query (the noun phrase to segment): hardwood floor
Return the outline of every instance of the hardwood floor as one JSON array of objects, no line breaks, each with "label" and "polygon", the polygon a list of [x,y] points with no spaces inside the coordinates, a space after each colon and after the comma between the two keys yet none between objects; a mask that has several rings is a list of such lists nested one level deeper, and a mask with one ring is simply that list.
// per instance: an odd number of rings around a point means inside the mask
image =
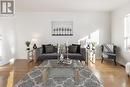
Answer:
[{"label": "hardwood floor", "polygon": [[[100,60],[96,60],[96,63],[94,64],[90,62],[89,63],[89,67],[99,79],[100,80],[103,82],[104,87],[130,87],[130,77],[127,76],[125,72],[125,68],[119,65],[119,63],[116,67],[113,62],[109,61],[104,61],[103,65],[102,63],[101,65]],[[27,60],[23,59],[18,59],[13,63],[15,64],[10,64],[0,67],[0,87],[12,87],[13,83],[15,84],[18,80],[19,80],[28,72],[34,67],[34,64],[32,63],[28,63]]]},{"label": "hardwood floor", "polygon": [[103,82],[104,86],[105,87],[130,87],[130,76],[129,79],[125,72],[125,68],[121,66],[120,66],[118,63],[116,67],[112,61],[104,61],[103,65],[102,63],[101,65],[100,60],[96,60],[96,64],[89,63],[89,67],[102,82]]},{"label": "hardwood floor", "polygon": [[4,65],[6,66],[0,67],[0,86],[5,87],[7,86],[7,80],[9,76],[10,68],[10,66],[8,65]]}]

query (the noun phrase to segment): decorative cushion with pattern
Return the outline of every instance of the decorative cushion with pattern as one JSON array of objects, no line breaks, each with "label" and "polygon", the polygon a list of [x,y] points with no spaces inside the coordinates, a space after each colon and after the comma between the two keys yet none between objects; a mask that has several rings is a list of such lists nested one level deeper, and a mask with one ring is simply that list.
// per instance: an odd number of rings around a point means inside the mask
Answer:
[{"label": "decorative cushion with pattern", "polygon": [[77,53],[77,46],[71,45],[69,46],[68,47],[68,52],[71,53]]},{"label": "decorative cushion with pattern", "polygon": [[54,48],[53,45],[46,45],[45,47],[46,53],[53,53],[54,52]]}]

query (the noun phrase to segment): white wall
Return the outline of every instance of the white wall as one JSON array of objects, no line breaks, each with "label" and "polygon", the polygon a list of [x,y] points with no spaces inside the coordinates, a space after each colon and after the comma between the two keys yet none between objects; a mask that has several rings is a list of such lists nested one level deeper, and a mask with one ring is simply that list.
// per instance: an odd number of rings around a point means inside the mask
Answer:
[{"label": "white wall", "polygon": [[8,61],[12,58],[15,58],[15,22],[14,24],[15,17],[0,17],[0,34],[2,37],[2,46],[0,47],[1,49],[1,53],[2,51],[0,58],[0,65],[2,65],[8,63],[10,62]]},{"label": "white wall", "polygon": [[111,13],[111,21],[112,19],[111,23],[112,21],[111,26],[111,42],[117,44],[115,45],[119,46],[120,50],[120,54],[117,60],[118,60],[118,62],[124,65],[125,65],[126,62],[130,61],[130,53],[125,51],[124,46],[124,18],[129,12],[130,14],[130,4],[127,4],[129,5],[125,5],[124,7],[119,8],[115,10]]},{"label": "white wall", "polygon": [[[39,47],[42,44],[50,43],[53,44],[60,43],[64,43],[67,41],[69,41],[70,45],[72,43],[77,43],[79,39],[80,39],[97,30],[99,30],[100,34],[99,38],[100,44],[106,43],[110,43],[110,32],[109,25],[110,20],[109,22],[110,17],[109,12],[48,12],[42,13],[38,12],[34,13],[26,13],[18,12],[20,13],[16,13],[16,35],[16,44],[17,58],[26,58],[26,50],[25,41],[30,40],[33,38],[39,39],[38,40]],[[70,37],[52,37],[51,34],[51,21],[73,21],[74,24],[73,25],[74,36]],[[97,50],[97,54],[99,51],[100,50]]]}]

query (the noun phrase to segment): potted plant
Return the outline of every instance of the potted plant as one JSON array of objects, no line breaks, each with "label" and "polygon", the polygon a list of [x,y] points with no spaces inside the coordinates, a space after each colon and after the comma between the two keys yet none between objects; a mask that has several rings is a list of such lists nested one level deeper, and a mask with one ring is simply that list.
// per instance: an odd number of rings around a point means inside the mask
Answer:
[{"label": "potted plant", "polygon": [[30,46],[29,48],[31,42],[30,41],[26,41],[25,43],[27,47],[26,51],[27,50],[30,50]]}]

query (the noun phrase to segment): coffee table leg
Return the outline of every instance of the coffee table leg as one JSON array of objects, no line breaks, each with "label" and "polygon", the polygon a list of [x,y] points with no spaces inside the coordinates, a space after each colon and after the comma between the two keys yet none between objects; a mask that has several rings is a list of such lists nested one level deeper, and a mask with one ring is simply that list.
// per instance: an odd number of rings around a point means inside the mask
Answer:
[{"label": "coffee table leg", "polygon": [[43,71],[42,76],[43,83],[46,84],[48,80],[48,69],[46,67]]},{"label": "coffee table leg", "polygon": [[80,69],[75,69],[75,84],[79,84],[80,77],[79,70]]}]

